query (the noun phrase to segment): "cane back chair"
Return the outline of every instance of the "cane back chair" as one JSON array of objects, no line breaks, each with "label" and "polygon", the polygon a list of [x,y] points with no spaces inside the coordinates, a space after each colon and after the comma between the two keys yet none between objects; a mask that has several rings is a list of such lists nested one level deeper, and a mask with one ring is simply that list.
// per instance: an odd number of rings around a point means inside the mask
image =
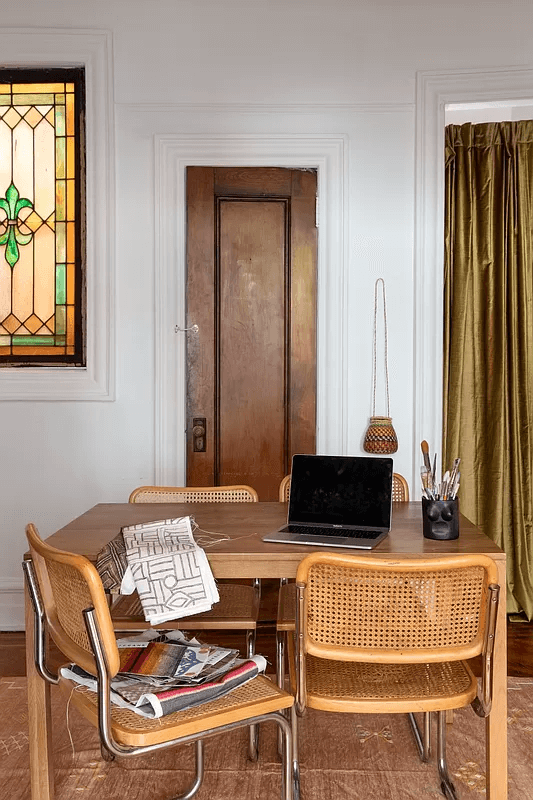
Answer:
[{"label": "cane back chair", "polygon": [[[293,774],[291,725],[285,715],[293,706],[293,697],[276,686],[264,676],[258,676],[224,697],[190,709],[166,715],[157,719],[148,719],[110,703],[110,682],[117,673],[120,661],[108,604],[102,583],[94,565],[82,556],[58,550],[43,542],[33,524],[29,524],[26,529],[31,554],[23,563],[25,575],[35,614],[36,667],[42,678],[65,689],[72,704],[99,730],[102,755],[107,761],[116,757],[125,758],[191,742],[196,742],[196,775],[190,787],[175,800],[190,800],[199,789],[203,776],[203,739],[231,729],[271,720],[278,725],[284,742],[282,800],[290,800],[293,796]],[[78,686],[60,675],[53,675],[45,664],[45,644],[47,631],[66,658],[97,678],[97,692]]]},{"label": "cane back chair", "polygon": [[[371,556],[318,552],[307,556],[299,565],[296,581],[297,593],[296,659],[289,659],[296,691],[296,710],[301,715],[307,707],[326,711],[356,713],[392,713],[437,712],[437,756],[441,790],[448,800],[456,800],[457,795],[448,772],[446,760],[446,710],[472,705],[478,715],[487,716],[491,708],[492,660],[499,592],[496,564],[484,554],[442,556],[433,558],[379,559]],[[483,658],[481,693],[466,660],[480,654]],[[294,650],[292,636],[288,648]]]},{"label": "cane back chair", "polygon": [[[409,502],[409,489],[406,479],[401,475],[397,473],[393,473],[392,498],[393,502]],[[279,487],[279,502],[288,502],[290,495],[290,488],[291,474],[284,476]]]},{"label": "cane back chair", "polygon": [[[294,583],[288,583],[286,579],[282,579],[279,593],[276,632],[276,669],[278,685],[283,688],[285,681],[285,657],[287,638],[289,634],[294,633],[295,629],[296,599],[296,587]],[[409,488],[406,479],[398,473],[394,473],[392,485],[392,502],[409,502]],[[288,502],[290,493],[290,474],[282,479],[279,489],[279,502]]]},{"label": "cane back chair", "polygon": [[[252,585],[242,585],[229,582],[217,584],[220,599],[209,611],[162,624],[158,627],[166,629],[177,628],[184,631],[221,630],[244,631],[246,636],[246,654],[248,658],[255,654],[256,634],[260,603],[260,579],[255,579]],[[258,494],[252,487],[244,485],[197,487],[174,487],[142,486],[131,492],[129,499],[129,503],[219,503],[224,502],[247,503],[258,501]],[[145,619],[138,593],[120,597],[113,603],[111,612],[115,630],[134,630],[149,627]],[[252,727],[250,732],[249,759],[255,761],[258,756],[258,730]]]}]

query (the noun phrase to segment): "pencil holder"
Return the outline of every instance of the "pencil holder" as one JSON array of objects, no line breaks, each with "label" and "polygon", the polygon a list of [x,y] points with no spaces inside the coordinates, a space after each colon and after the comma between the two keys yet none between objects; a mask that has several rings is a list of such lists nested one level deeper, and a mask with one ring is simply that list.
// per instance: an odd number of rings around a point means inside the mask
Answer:
[{"label": "pencil holder", "polygon": [[423,524],[423,534],[425,538],[436,540],[452,540],[459,538],[459,512],[458,499],[450,500],[430,500],[423,497],[422,502]]}]

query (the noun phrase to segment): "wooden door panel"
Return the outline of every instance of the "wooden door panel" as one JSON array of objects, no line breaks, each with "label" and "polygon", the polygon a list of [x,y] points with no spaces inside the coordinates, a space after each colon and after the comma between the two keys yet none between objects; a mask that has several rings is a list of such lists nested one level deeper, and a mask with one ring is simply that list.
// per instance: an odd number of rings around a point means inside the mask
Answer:
[{"label": "wooden door panel", "polygon": [[[273,168],[229,168],[191,167],[187,171],[187,327],[197,324],[200,333],[187,336],[187,483],[191,485],[212,485],[243,482],[254,486],[262,500],[277,500],[279,483],[289,469],[293,452],[315,452],[316,402],[316,239],[315,216],[316,174],[312,171]],[[205,452],[195,452],[192,419],[205,416],[207,423]]]},{"label": "wooden door panel", "polygon": [[225,200],[220,203],[220,314],[219,337],[220,359],[219,390],[219,410],[220,432],[218,475],[220,484],[250,483],[263,498],[268,495],[270,483],[277,481],[285,466],[287,424],[285,396],[286,340],[285,324],[286,292],[286,246],[285,239],[287,203],[282,201],[247,201]]}]

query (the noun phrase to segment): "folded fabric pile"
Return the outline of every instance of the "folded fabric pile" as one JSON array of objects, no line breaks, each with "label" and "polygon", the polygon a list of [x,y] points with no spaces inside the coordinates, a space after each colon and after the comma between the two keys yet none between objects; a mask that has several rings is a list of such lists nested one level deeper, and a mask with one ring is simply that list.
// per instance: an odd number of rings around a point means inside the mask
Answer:
[{"label": "folded fabric pile", "polygon": [[146,620],[153,625],[207,611],[219,600],[218,590],[205,553],[195,542],[192,532],[190,517],[182,517],[137,525],[123,528],[121,534],[106,546],[98,556],[96,564],[105,588],[112,593],[129,594],[137,589]]},{"label": "folded fabric pile", "polygon": [[[120,650],[120,671],[111,682],[111,699],[113,703],[148,718],[156,718],[218,699],[265,671],[266,661],[263,656],[257,655],[248,660],[238,659],[238,651],[203,644],[195,639],[188,640],[181,631],[157,631],[149,630],[136,637],[116,640]],[[93,691],[97,689],[96,678],[76,665],[72,664],[61,668],[62,676]]]}]

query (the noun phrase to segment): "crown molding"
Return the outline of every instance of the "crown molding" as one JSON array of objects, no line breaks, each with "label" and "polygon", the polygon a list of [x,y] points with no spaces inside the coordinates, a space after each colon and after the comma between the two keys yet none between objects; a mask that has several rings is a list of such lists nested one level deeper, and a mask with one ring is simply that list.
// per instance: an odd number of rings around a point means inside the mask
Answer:
[{"label": "crown molding", "polygon": [[150,113],[203,112],[207,113],[278,114],[294,113],[300,114],[343,113],[379,113],[412,112],[415,108],[415,103],[382,103],[316,104],[295,103],[291,104],[247,103],[180,103],[125,103],[116,103],[118,108],[140,113]]}]

